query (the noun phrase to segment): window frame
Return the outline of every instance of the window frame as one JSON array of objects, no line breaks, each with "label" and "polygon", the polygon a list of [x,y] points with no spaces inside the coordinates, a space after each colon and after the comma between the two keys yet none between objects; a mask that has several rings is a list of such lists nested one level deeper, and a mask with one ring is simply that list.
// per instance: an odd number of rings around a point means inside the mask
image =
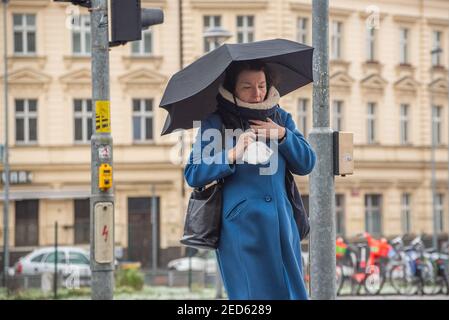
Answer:
[{"label": "window frame", "polygon": [[[13,49],[14,55],[25,56],[32,56],[37,54],[37,13],[12,13],[12,17],[13,29],[12,27],[13,35]],[[15,46],[16,40],[16,33],[21,33],[22,39],[22,51],[17,51]],[[30,51],[28,42],[30,34],[34,34],[34,51]],[[21,25],[15,25],[14,20],[15,16],[21,16]],[[34,25],[28,25],[27,20],[28,16],[34,16]]]},{"label": "window frame", "polygon": [[[154,98],[132,98],[132,133],[133,143],[141,144],[150,143],[154,143],[155,116],[154,109]],[[134,135],[134,118],[139,116],[140,120],[140,138],[136,139]],[[147,128],[146,127],[146,121],[148,118],[151,119],[152,124],[151,139],[146,139]],[[139,100],[139,111],[134,111],[134,103]],[[151,107],[151,111],[146,111],[146,101],[149,101]]]},{"label": "window frame", "polygon": [[[73,140],[75,144],[86,144],[90,143],[92,134],[94,133],[92,118],[92,113],[93,107],[91,99],[87,99],[81,98],[82,99],[75,98],[77,99],[73,99],[73,119],[74,121]],[[81,140],[77,139],[76,134],[77,131],[76,120],[81,120]],[[81,102],[81,111],[76,111],[76,104],[77,100]],[[89,124],[91,127],[91,135],[89,135]],[[89,101],[90,103],[90,112],[89,109]]]},{"label": "window frame", "polygon": [[[38,99],[32,98],[17,98],[14,100],[15,134],[15,145],[37,145],[39,136],[38,133],[38,127],[39,129],[38,122]],[[31,135],[30,126],[30,120],[35,120],[36,124],[36,136],[34,140],[29,139]],[[18,120],[23,120],[23,140],[18,140],[18,128],[17,124]],[[36,105],[36,111],[29,111],[30,101],[34,101]],[[23,111],[17,111],[17,104],[19,101],[23,101]]]},{"label": "window frame", "polygon": [[208,40],[204,37],[204,33],[210,28],[217,27],[221,27],[222,25],[222,16],[220,15],[203,15],[203,47],[204,53],[206,53],[212,51],[220,46],[220,42],[219,44],[218,41],[213,42],[215,41]]},{"label": "window frame", "polygon": [[300,98],[298,99],[297,112],[297,124],[298,130],[302,133],[304,137],[307,137],[308,133],[308,128],[309,108],[309,99],[307,98]]},{"label": "window frame", "polygon": [[[237,15],[236,18],[236,37],[237,43],[247,43],[254,42],[255,40],[255,16],[253,15]],[[242,26],[239,26],[239,18],[242,18]],[[242,42],[239,42],[239,37],[240,33],[242,36]],[[252,24],[250,27],[249,22],[250,18],[252,18]],[[250,42],[249,38],[250,34],[252,38]]]},{"label": "window frame", "polygon": [[[147,29],[149,30],[142,30],[142,39],[140,40],[131,42],[131,56],[136,57],[146,57],[154,55],[154,36],[152,28]],[[149,46],[150,48],[149,52],[146,52],[146,48],[147,42],[149,42]],[[134,50],[137,48],[139,50]],[[149,40],[146,38],[149,37]]]}]

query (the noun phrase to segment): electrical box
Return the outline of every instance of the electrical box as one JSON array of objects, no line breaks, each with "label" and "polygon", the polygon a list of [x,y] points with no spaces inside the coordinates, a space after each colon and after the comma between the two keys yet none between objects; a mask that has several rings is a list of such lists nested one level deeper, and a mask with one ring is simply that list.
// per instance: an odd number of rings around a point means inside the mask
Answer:
[{"label": "electrical box", "polygon": [[112,187],[112,167],[108,164],[101,164],[99,170],[99,188],[104,191]]},{"label": "electrical box", "polygon": [[333,134],[333,155],[334,175],[340,175],[344,177],[346,175],[353,174],[354,169],[353,146],[353,133],[349,132],[335,131]]},{"label": "electrical box", "polygon": [[114,249],[113,245],[114,241],[114,208],[112,202],[97,202],[94,207],[94,220],[95,226],[94,243],[95,247],[94,254],[94,258],[97,263],[112,263],[114,260]]}]

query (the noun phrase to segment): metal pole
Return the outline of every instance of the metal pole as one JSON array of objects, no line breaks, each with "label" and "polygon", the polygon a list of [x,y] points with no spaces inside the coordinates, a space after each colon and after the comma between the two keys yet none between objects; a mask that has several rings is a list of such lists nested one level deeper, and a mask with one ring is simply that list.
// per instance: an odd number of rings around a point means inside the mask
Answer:
[{"label": "metal pole", "polygon": [[[447,119],[448,121],[446,126],[448,133],[448,142],[447,140],[448,148],[448,179],[447,183],[448,183],[446,195],[448,206],[447,204],[447,209],[449,215],[449,213],[449,52],[447,53],[448,63],[448,97],[447,113],[448,118]],[[449,225],[449,216],[448,214],[447,216],[448,218],[448,227]],[[448,233],[449,235],[449,231],[448,229]],[[449,239],[448,242],[449,244]]]},{"label": "metal pole", "polygon": [[[435,158],[435,124],[434,126],[435,109],[433,105],[433,100],[431,97],[431,106],[432,110],[431,112],[432,116],[431,123],[432,132],[431,153],[431,181],[432,203],[432,213],[433,225],[432,244],[433,248],[437,248],[437,229],[436,206],[436,172],[435,165],[436,167]],[[433,95],[431,92],[431,96]]]},{"label": "metal pole", "polygon": [[[433,93],[431,89],[430,92],[431,118],[431,181],[432,203],[432,213],[433,225],[432,244],[433,248],[438,249],[438,240],[437,236],[438,230],[438,222],[436,214],[436,177],[436,161],[435,157],[436,149],[436,131],[435,122],[436,112],[434,104]],[[431,57],[430,82],[434,81],[434,75],[432,61],[434,55],[441,52],[441,48],[436,48],[431,51]]]},{"label": "metal pole", "polygon": [[56,220],[55,224],[54,241],[55,241],[54,246],[55,252],[54,271],[54,283],[53,281],[54,287],[54,297],[55,301],[57,298],[57,294],[58,278],[58,272],[57,268],[58,264],[58,223]]},{"label": "metal pole", "polygon": [[4,30],[3,34],[4,42],[4,140],[3,171],[5,179],[4,180],[4,191],[3,214],[3,226],[4,230],[3,237],[4,235],[3,244],[3,283],[5,288],[7,288],[8,280],[9,256],[9,180],[9,135],[8,133],[9,129],[8,122],[9,124],[8,105],[8,68],[7,45],[7,16],[8,0],[3,0],[3,24]]},{"label": "metal pole", "polygon": [[334,215],[335,197],[332,153],[333,149],[332,131],[330,127],[329,96],[329,58],[328,54],[329,4],[328,0],[313,0],[312,18],[314,56],[313,61],[314,82],[313,89],[313,128],[310,134],[310,141],[317,155],[317,164],[310,177],[310,211],[311,229],[310,233],[311,279],[311,299],[328,300],[335,299],[336,294],[335,281],[335,268],[336,264],[335,249],[335,228]]},{"label": "metal pole", "polygon": [[152,188],[151,208],[152,230],[152,264],[153,276],[155,276],[157,271],[158,259],[157,251],[158,247],[158,229],[157,208],[156,197],[155,186],[153,183]]},{"label": "metal pole", "polygon": [[188,283],[189,291],[192,291],[192,253],[193,252],[189,251],[189,261],[188,278]]},{"label": "metal pole", "polygon": [[[93,114],[92,117],[94,132],[91,139],[91,187],[90,210],[90,232],[91,238],[90,245],[91,257],[92,285],[91,298],[94,300],[113,300],[114,278],[113,279],[114,266],[114,233],[114,219],[112,215],[112,224],[109,229],[105,227],[103,233],[96,235],[96,228],[95,221],[96,215],[94,208],[97,203],[112,203],[112,209],[114,206],[114,197],[113,188],[99,189],[99,169],[101,164],[108,164],[112,167],[113,159],[112,154],[112,148],[113,144],[110,127],[110,112],[109,61],[108,16],[108,0],[92,0],[91,13],[92,57]],[[100,256],[100,249],[98,254],[95,249],[95,236],[100,237],[102,234],[106,240],[109,235],[111,250],[107,249],[107,256],[109,257],[100,263],[95,258],[96,255]],[[99,149],[107,151],[105,156],[104,153],[100,160]],[[100,211],[97,216],[101,216]],[[111,260],[108,255],[112,256]]]}]

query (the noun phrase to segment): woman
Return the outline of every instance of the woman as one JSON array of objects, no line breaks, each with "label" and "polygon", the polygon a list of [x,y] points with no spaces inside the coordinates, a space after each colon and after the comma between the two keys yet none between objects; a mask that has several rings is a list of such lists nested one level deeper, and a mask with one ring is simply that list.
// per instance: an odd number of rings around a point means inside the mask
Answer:
[{"label": "woman", "polygon": [[[296,127],[291,115],[277,105],[280,97],[266,66],[258,61],[233,63],[227,70],[223,85],[219,89],[217,111],[211,115],[203,122],[184,174],[188,184],[193,187],[202,187],[218,179],[224,178],[222,220],[222,228],[217,257],[224,285],[230,299],[308,299],[303,279],[299,235],[285,187],[285,169],[299,175],[308,175],[312,170],[316,160],[315,153]],[[249,147],[256,139],[266,140],[268,145],[277,151],[277,166],[275,171],[270,174],[261,174],[260,168],[266,168],[266,163],[253,164],[242,162]],[[222,123],[229,129],[242,129],[246,131],[231,143],[226,140],[231,146],[225,150],[216,147],[213,153],[203,152],[209,145],[209,141],[202,141],[203,134],[209,129],[221,129]],[[195,155],[203,155],[199,162]]]}]

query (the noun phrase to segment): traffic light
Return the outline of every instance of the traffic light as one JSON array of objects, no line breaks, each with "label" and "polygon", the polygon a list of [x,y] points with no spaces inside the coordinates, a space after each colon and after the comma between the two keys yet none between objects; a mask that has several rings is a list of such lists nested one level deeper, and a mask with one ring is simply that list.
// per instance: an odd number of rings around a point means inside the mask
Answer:
[{"label": "traffic light", "polygon": [[[141,8],[141,0],[108,0],[109,13],[109,30],[110,46],[114,46],[126,44],[128,42],[142,39],[142,30],[147,30],[150,26],[163,23],[164,19],[164,15],[162,9],[155,9]],[[91,7],[91,0],[52,0],[56,2],[69,2],[75,5],[79,5],[85,7]]]},{"label": "traffic light", "polygon": [[142,30],[147,30],[150,26],[163,23],[164,19],[164,15],[161,9],[141,9],[141,0],[111,0],[109,5],[110,11],[110,46],[122,45],[130,41],[142,40]]},{"label": "traffic light", "polygon": [[79,5],[81,6],[90,8],[91,6],[91,1],[89,0],[52,0],[55,2],[69,2],[73,4],[74,5]]}]

